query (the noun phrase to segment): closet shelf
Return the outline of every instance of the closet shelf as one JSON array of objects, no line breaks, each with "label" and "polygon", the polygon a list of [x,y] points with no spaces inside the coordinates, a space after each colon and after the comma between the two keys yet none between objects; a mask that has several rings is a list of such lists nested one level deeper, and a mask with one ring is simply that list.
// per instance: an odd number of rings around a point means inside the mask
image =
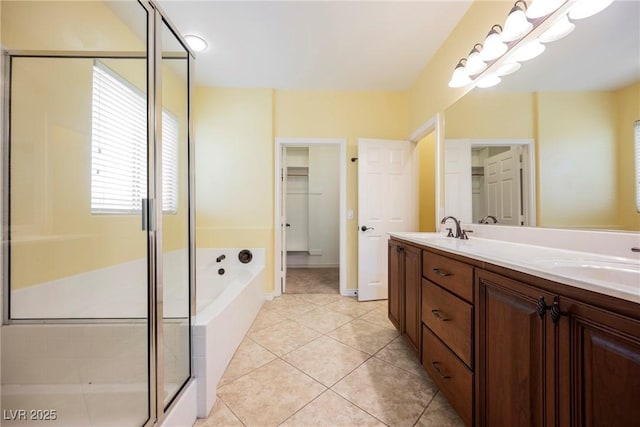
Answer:
[{"label": "closet shelf", "polygon": [[288,167],[287,168],[287,176],[308,176],[309,171],[307,170],[310,168],[306,167],[294,166],[290,166]]}]

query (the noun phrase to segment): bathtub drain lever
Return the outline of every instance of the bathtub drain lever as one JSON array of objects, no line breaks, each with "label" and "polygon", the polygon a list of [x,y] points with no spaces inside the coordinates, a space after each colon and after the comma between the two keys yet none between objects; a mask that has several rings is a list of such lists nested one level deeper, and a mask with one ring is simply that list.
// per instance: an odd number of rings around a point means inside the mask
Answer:
[{"label": "bathtub drain lever", "polygon": [[221,255],[216,258],[216,262],[219,263],[226,258],[226,255],[223,254]]}]

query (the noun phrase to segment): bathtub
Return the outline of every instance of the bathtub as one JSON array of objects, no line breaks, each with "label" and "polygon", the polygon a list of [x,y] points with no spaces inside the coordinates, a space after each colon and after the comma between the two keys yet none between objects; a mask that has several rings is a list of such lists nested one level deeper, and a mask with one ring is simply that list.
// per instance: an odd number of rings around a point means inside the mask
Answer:
[{"label": "bathtub", "polygon": [[[223,249],[199,248],[196,252],[196,293],[197,313],[193,328],[193,350],[192,354],[193,372],[197,380],[198,394],[197,417],[206,417],[215,403],[217,385],[232,357],[264,302],[265,276],[265,256],[264,249],[250,249],[253,255],[251,262],[243,265],[237,257],[241,249]],[[224,254],[226,259],[216,263],[216,258]],[[224,269],[224,274],[219,274],[219,269]]]}]

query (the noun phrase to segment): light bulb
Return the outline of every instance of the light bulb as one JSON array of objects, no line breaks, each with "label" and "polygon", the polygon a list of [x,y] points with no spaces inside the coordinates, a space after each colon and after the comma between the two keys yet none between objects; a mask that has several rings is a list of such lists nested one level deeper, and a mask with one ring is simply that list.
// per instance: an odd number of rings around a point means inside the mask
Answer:
[{"label": "light bulb", "polygon": [[518,62],[522,62],[527,61],[534,58],[538,56],[543,53],[546,47],[536,39],[530,42],[523,46],[516,49],[513,53],[511,57],[514,61]]},{"label": "light bulb", "polygon": [[[526,3],[522,1],[518,1],[511,10],[505,22],[504,28],[500,35],[502,41],[509,42],[521,39],[523,37],[531,31],[533,27],[532,23],[528,21],[525,13],[526,7]],[[520,3],[524,4],[524,9],[519,6]]]},{"label": "light bulb", "polygon": [[481,59],[480,55],[480,51],[482,48],[482,44],[476,44],[467,59],[465,67],[465,71],[469,76],[473,76],[478,74],[483,71],[487,68],[487,64]]},{"label": "light bulb", "polygon": [[[533,0],[531,4],[528,8],[526,12],[526,16],[530,19],[535,19],[546,16],[557,10],[567,0]],[[592,0],[585,0],[590,1]]]},{"label": "light bulb", "polygon": [[559,40],[563,38],[572,32],[575,28],[575,24],[569,21],[568,15],[564,15],[541,35],[539,37],[539,41],[543,43],[547,43]]},{"label": "light bulb", "polygon": [[471,83],[472,81],[465,70],[466,59],[461,59],[457,65],[454,71],[451,79],[448,85],[452,88],[456,88],[465,86]]},{"label": "light bulb", "polygon": [[570,9],[569,14],[569,18],[576,20],[583,19],[594,15],[605,9],[607,7],[614,1],[612,0],[576,0],[574,6]]},{"label": "light bulb", "polygon": [[492,73],[488,75],[479,80],[476,86],[480,88],[487,88],[495,86],[501,82],[501,78],[494,73]]},{"label": "light bulb", "polygon": [[480,53],[480,58],[484,61],[491,61],[496,59],[503,55],[508,49],[508,47],[500,38],[500,32],[502,31],[502,27],[499,25],[494,25],[488,35],[483,44],[483,47]]},{"label": "light bulb", "polygon": [[497,75],[501,77],[511,74],[515,72],[521,68],[521,64],[515,61],[509,61],[511,60],[504,62],[496,71],[496,75]]},{"label": "light bulb", "polygon": [[184,38],[187,43],[192,50],[196,52],[200,52],[205,50],[208,46],[207,42],[202,38],[198,36],[194,35],[185,35]]}]

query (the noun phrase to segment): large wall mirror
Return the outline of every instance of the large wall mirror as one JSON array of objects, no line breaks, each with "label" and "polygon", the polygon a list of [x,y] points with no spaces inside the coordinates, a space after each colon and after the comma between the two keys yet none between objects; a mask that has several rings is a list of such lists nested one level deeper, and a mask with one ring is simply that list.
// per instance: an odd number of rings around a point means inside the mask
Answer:
[{"label": "large wall mirror", "polygon": [[[546,45],[546,51],[540,56],[523,64],[520,70],[503,78],[502,84],[490,89],[474,89],[445,111],[444,164],[440,176],[445,214],[461,216],[465,222],[476,222],[495,211],[496,202],[508,213],[498,224],[569,228],[640,230],[640,217],[635,202],[634,122],[640,118],[640,1],[617,0],[603,12],[575,23],[576,29],[565,38]],[[513,157],[513,192],[502,196],[489,188],[486,158]],[[508,149],[513,155],[504,154]]]}]

